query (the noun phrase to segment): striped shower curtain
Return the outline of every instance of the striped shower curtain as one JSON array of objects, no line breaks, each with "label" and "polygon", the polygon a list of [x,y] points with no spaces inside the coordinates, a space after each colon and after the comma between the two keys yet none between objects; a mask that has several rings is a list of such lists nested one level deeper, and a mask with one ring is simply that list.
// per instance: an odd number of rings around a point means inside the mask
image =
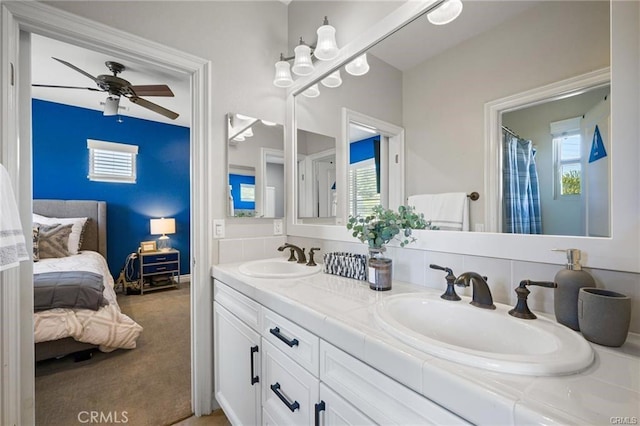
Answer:
[{"label": "striped shower curtain", "polygon": [[540,205],[538,178],[533,149],[531,141],[520,139],[503,129],[503,232],[525,234],[540,234],[542,230],[541,224]]}]

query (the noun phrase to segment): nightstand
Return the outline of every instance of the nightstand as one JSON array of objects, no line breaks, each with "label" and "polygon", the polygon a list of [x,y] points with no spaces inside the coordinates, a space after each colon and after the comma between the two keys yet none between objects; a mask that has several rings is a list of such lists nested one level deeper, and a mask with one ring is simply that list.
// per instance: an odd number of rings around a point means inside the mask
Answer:
[{"label": "nightstand", "polygon": [[139,263],[139,281],[141,294],[150,291],[173,287],[177,288],[180,282],[180,273],[179,269],[180,261],[180,254],[178,250],[172,249],[167,251],[143,252],[138,253]]}]

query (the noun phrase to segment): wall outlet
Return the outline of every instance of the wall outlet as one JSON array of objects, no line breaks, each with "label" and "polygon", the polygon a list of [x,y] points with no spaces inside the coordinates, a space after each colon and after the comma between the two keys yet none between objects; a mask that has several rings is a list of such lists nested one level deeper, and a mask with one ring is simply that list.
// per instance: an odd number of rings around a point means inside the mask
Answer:
[{"label": "wall outlet", "polygon": [[283,220],[281,219],[275,219],[273,223],[273,234],[276,235],[282,235],[283,233]]},{"label": "wall outlet", "polygon": [[225,223],[224,219],[214,219],[213,224],[213,238],[219,239],[220,238],[224,238],[225,236]]}]

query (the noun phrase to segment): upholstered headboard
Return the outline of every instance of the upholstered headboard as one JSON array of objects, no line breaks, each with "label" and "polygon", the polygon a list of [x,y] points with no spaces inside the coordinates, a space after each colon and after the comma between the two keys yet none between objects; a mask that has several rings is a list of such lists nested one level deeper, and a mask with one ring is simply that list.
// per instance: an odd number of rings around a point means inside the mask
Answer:
[{"label": "upholstered headboard", "polygon": [[80,217],[85,217],[89,218],[85,226],[82,242],[81,250],[90,250],[99,252],[107,259],[107,248],[106,225],[107,221],[106,202],[102,201],[82,200],[50,200],[40,199],[38,200],[33,200],[33,212],[43,216],[63,218]]}]

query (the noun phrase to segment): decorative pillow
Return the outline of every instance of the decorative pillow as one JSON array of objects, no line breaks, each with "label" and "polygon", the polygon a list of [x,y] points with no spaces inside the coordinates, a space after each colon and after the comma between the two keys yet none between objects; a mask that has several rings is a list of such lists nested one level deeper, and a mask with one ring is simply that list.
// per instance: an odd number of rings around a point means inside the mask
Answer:
[{"label": "decorative pillow", "polygon": [[39,225],[34,223],[32,235],[33,243],[33,261],[36,262],[39,260]]},{"label": "decorative pillow", "polygon": [[80,218],[59,218],[42,216],[34,213],[33,216],[33,222],[46,225],[60,224],[65,225],[69,224],[73,225],[69,238],[67,250],[70,254],[77,254],[82,244],[82,237],[84,230],[84,228],[88,218],[84,217]]},{"label": "decorative pillow", "polygon": [[73,225],[69,224],[65,225],[61,224],[47,225],[39,224],[38,241],[39,259],[50,258],[59,258],[69,256],[68,244]]}]

